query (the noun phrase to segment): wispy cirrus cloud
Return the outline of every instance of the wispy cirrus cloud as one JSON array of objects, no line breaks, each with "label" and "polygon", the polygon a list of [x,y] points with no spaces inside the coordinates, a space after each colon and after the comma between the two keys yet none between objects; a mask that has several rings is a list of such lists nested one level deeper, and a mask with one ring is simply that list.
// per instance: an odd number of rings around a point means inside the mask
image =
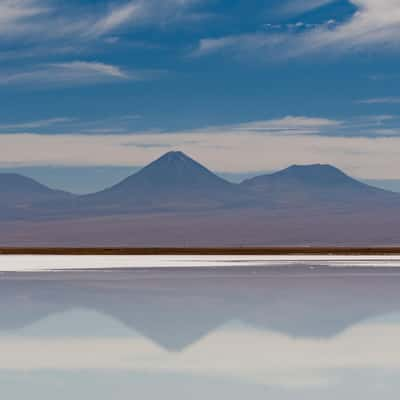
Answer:
[{"label": "wispy cirrus cloud", "polygon": [[374,132],[378,135],[386,136],[387,137],[392,137],[390,136],[396,137],[400,137],[400,129],[376,129]]},{"label": "wispy cirrus cloud", "polygon": [[61,5],[55,0],[1,0],[0,5],[0,39],[24,35],[31,40],[36,39],[40,41],[63,37],[75,37],[81,40],[93,38],[108,34],[126,25],[149,24],[165,24],[180,21],[187,14],[192,17],[192,8],[205,0],[127,0],[123,1],[109,0],[104,0],[88,5],[74,5],[68,6],[68,3]]},{"label": "wispy cirrus cloud", "polygon": [[34,20],[45,16],[51,12],[48,1],[38,0],[2,0],[0,3],[0,36],[10,36],[23,33],[31,28]]},{"label": "wispy cirrus cloud", "polygon": [[107,34],[128,24],[161,24],[163,25],[181,21],[187,17],[193,22],[193,15],[190,11],[192,7],[200,3],[204,2],[204,0],[133,0],[120,3],[110,3],[107,12],[97,20],[89,31],[90,35],[98,36]]},{"label": "wispy cirrus cloud", "polygon": [[39,132],[43,134],[58,135],[69,134],[72,132],[77,132],[80,134],[106,134],[110,135],[114,134],[131,132],[137,125],[138,121],[142,119],[142,115],[138,114],[124,114],[120,115],[105,116],[104,118],[92,119],[76,117],[59,117],[45,118],[33,120],[24,120],[4,122],[0,124],[0,134],[31,133],[35,133]]},{"label": "wispy cirrus cloud", "polygon": [[106,64],[99,62],[73,61],[71,62],[50,64],[49,67],[59,70],[69,72],[72,74],[76,73],[77,75],[89,73],[90,74],[96,74],[108,76],[115,78],[127,79],[129,77],[128,73],[124,72],[120,67],[114,65]]},{"label": "wispy cirrus cloud", "polygon": [[249,132],[263,134],[280,134],[284,135],[313,134],[319,134],[323,131],[330,128],[339,128],[343,123],[342,121],[324,118],[299,116],[286,116],[282,118],[266,120],[253,121],[231,125],[212,127],[206,129],[214,133],[223,132],[236,132],[234,133]]},{"label": "wispy cirrus cloud", "polygon": [[95,16],[91,15],[83,15],[75,10],[74,7],[68,8],[61,8],[59,3],[53,0],[2,0],[0,4],[0,41],[11,40],[18,38],[23,38],[30,43],[36,42],[42,42],[58,40],[62,37],[66,37],[72,35],[78,35],[86,29]]},{"label": "wispy cirrus cloud", "polygon": [[289,0],[291,1],[284,2],[284,4],[278,8],[278,12],[285,14],[301,14],[307,12],[334,2],[336,0]]},{"label": "wispy cirrus cloud", "polygon": [[95,54],[106,42],[110,46],[118,43],[118,35],[124,30],[133,30],[140,26],[149,25],[157,27],[175,23],[196,12],[194,7],[206,0],[101,0],[97,2],[79,2],[72,5],[67,2],[60,2],[56,0],[0,0],[0,59],[8,62],[26,58],[31,60],[29,64],[22,68],[20,64],[7,69],[3,66],[0,70],[0,85],[16,85],[38,83],[49,85],[71,85],[124,80],[148,80],[163,73],[162,71],[148,70],[122,67],[109,62],[77,60],[65,60],[68,55],[78,59],[84,55]]},{"label": "wispy cirrus cloud", "polygon": [[41,128],[45,128],[58,125],[72,122],[74,119],[66,117],[57,117],[53,118],[45,119],[23,122],[7,124],[0,124],[0,130],[4,131],[5,130],[23,130],[28,129],[26,130]]},{"label": "wispy cirrus cloud", "polygon": [[245,128],[258,127],[264,129],[282,129],[305,128],[319,128],[333,126],[337,126],[341,124],[341,121],[324,118],[313,117],[297,116],[287,116],[280,119],[275,119],[258,122],[238,125]]},{"label": "wispy cirrus cloud", "polygon": [[7,72],[0,73],[0,85],[42,84],[54,84],[58,85],[79,84],[89,84],[98,82],[102,82],[124,80],[137,80],[146,79],[138,72],[130,71],[126,71],[118,66],[92,61],[73,61],[69,62],[54,63],[39,65],[27,70]]},{"label": "wispy cirrus cloud", "polygon": [[252,33],[232,35],[214,38],[206,38],[200,39],[198,47],[190,55],[194,57],[199,57],[211,54],[223,52],[230,52],[236,55],[256,56],[264,58],[266,50],[271,50],[282,42],[282,38],[281,34]]},{"label": "wispy cirrus cloud", "polygon": [[133,132],[137,135],[150,135],[159,134],[163,135],[197,133],[212,135],[218,135],[228,133],[238,135],[251,133],[263,136],[292,136],[301,135],[331,137],[362,137],[371,138],[385,136],[389,137],[394,136],[399,132],[400,119],[397,115],[380,114],[357,116],[343,120],[320,117],[288,115],[281,118],[248,121],[240,123],[204,126],[186,131],[181,131],[154,129],[143,129],[141,124],[142,114],[124,114],[117,116],[113,116],[97,119],[81,119],[66,117],[59,117],[29,121],[11,122],[0,124],[0,134],[38,132],[39,127],[41,133],[62,135],[75,134],[104,134],[111,135],[121,133],[129,134]]},{"label": "wispy cirrus cloud", "polygon": [[376,105],[377,104],[400,104],[400,97],[381,97],[377,98],[374,98],[364,99],[357,101],[357,103],[362,104]]},{"label": "wispy cirrus cloud", "polygon": [[[331,51],[337,53],[350,51],[356,49],[360,50],[373,49],[377,51],[397,48],[399,44],[398,38],[400,34],[400,0],[348,0],[351,4],[355,6],[357,10],[350,18],[340,22],[315,24],[312,29],[271,32],[259,32],[234,35],[222,37],[204,38],[200,40],[198,48],[194,51],[194,55],[202,55],[224,51],[229,51],[246,55],[252,54],[265,60],[273,55],[274,59],[299,57],[315,53]],[[299,4],[308,4],[304,2]]]},{"label": "wispy cirrus cloud", "polygon": [[106,34],[123,25],[134,20],[140,20],[144,13],[145,8],[142,2],[136,1],[130,1],[117,6],[111,5],[108,12],[103,17],[99,18],[89,31],[89,34],[96,36]]}]

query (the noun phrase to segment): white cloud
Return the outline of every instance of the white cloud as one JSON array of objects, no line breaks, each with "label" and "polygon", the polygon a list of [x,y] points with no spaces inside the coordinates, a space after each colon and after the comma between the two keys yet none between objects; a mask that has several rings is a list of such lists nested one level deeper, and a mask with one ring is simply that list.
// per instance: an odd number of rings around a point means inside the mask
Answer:
[{"label": "white cloud", "polygon": [[335,29],[329,30],[325,29],[313,32],[304,41],[304,51],[329,47],[333,47],[344,50],[348,49],[368,47],[378,45],[396,46],[398,43],[398,38],[400,34],[400,0],[351,0],[358,10],[349,21],[338,25]]},{"label": "white cloud", "polygon": [[31,41],[51,41],[62,37],[81,41],[91,39],[111,33],[126,25],[139,24],[162,24],[174,22],[181,20],[187,14],[193,22],[192,6],[204,0],[127,0],[123,1],[111,0],[105,0],[88,5],[70,6],[67,1],[62,8],[57,0],[0,0],[0,39],[7,39],[18,36],[24,36]]},{"label": "white cloud", "polygon": [[279,8],[279,12],[286,14],[299,14],[304,13],[323,6],[333,2],[335,0],[290,0],[284,4]]},{"label": "white cloud", "polygon": [[380,98],[374,98],[366,99],[358,101],[358,103],[363,104],[400,104],[400,97],[384,97]]},{"label": "white cloud", "polygon": [[269,35],[261,33],[255,34],[248,34],[234,35],[216,38],[205,38],[201,39],[197,48],[190,55],[194,57],[201,56],[213,53],[217,53],[224,50],[231,50],[238,54],[254,53],[259,50],[267,47],[274,46],[275,43],[280,42],[280,36],[276,35]]},{"label": "white cloud", "polygon": [[20,39],[22,37],[30,43],[37,42],[45,43],[51,41],[57,40],[63,37],[81,35],[94,21],[96,14],[82,14],[76,11],[77,7],[66,7],[60,8],[60,4],[53,0],[2,0],[0,3],[0,40]]},{"label": "white cloud", "polygon": [[388,129],[390,128],[386,128],[384,129],[377,129],[373,131],[376,135],[391,136],[400,136],[400,129],[394,129],[396,128]]},{"label": "white cloud", "polygon": [[14,130],[42,128],[48,127],[60,124],[68,123],[74,120],[70,118],[60,117],[58,118],[54,118],[39,120],[9,124],[0,124],[0,130]]},{"label": "white cloud", "polygon": [[349,0],[353,5],[357,7],[357,11],[347,21],[332,24],[328,23],[317,25],[312,29],[299,32],[274,32],[246,34],[215,38],[206,38],[201,40],[198,48],[193,54],[200,55],[226,50],[247,54],[251,52],[257,56],[270,60],[272,55],[277,59],[304,56],[308,54],[331,50],[338,52],[356,49],[364,50],[372,48],[378,50],[395,48],[399,45],[400,29],[400,0]]},{"label": "white cloud", "polygon": [[103,81],[135,79],[141,79],[139,72],[134,73],[126,72],[117,66],[98,62],[75,61],[70,62],[56,63],[41,65],[28,70],[14,72],[0,73],[0,85],[18,85],[30,83],[37,84],[55,84],[60,85],[81,83],[88,84]]},{"label": "white cloud", "polygon": [[47,15],[52,10],[48,5],[48,1],[38,0],[2,0],[0,3],[0,35],[9,35],[20,34],[28,29],[32,20],[38,17]]},{"label": "white cloud", "polygon": [[50,67],[61,70],[68,71],[72,73],[85,74],[86,72],[119,78],[123,78],[125,79],[129,77],[127,73],[123,72],[120,67],[115,66],[98,62],[72,61],[74,62],[51,64],[50,63]]},{"label": "white cloud", "polygon": [[286,117],[279,119],[251,122],[238,125],[239,128],[243,130],[266,130],[264,131],[273,130],[287,130],[312,129],[316,129],[320,128],[327,127],[337,126],[341,124],[341,121],[334,120],[323,118],[313,118],[301,116],[286,116]]},{"label": "white cloud", "polygon": [[136,1],[131,1],[117,7],[114,6],[110,7],[110,11],[103,17],[98,20],[93,26],[90,30],[90,33],[96,35],[101,35],[110,32],[119,27],[135,19],[139,19],[143,14],[144,10],[143,3]]},{"label": "white cloud", "polygon": [[[190,7],[200,2],[200,0],[133,0],[122,3],[111,4],[107,13],[102,16],[93,26],[88,33],[95,36],[106,34],[115,30],[129,23],[145,24],[160,23],[169,23],[178,20],[182,20],[186,14]],[[189,13],[187,16],[193,21],[193,14]]]},{"label": "white cloud", "polygon": [[[266,134],[319,134],[323,128],[337,128],[342,125],[342,121],[323,118],[316,118],[300,116],[288,116],[278,119],[262,120],[223,126],[209,127],[205,129],[214,133],[229,132],[236,132],[238,133],[247,132]],[[200,129],[200,131],[206,131],[204,129]]]},{"label": "white cloud", "polygon": [[339,121],[326,120],[321,118],[287,117],[279,120],[258,121],[230,126],[210,127],[200,130],[163,133],[155,132],[142,132],[112,135],[100,134],[72,134],[54,135],[24,134],[0,135],[0,147],[8,150],[2,154],[1,167],[25,165],[100,166],[138,166],[146,164],[167,151],[179,149],[191,155],[215,171],[235,173],[264,171],[280,169],[292,164],[327,163],[335,165],[354,176],[373,179],[399,179],[400,163],[398,152],[400,145],[400,137],[378,134],[374,137],[321,136],[325,130],[343,129]]}]

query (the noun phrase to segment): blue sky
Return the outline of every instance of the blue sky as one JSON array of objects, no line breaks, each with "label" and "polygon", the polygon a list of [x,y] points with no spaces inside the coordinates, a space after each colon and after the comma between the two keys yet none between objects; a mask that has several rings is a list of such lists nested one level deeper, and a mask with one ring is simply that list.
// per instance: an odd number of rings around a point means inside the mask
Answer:
[{"label": "blue sky", "polygon": [[[400,179],[400,164],[398,153],[400,142],[400,73],[398,69],[400,57],[400,0],[323,0],[259,1],[229,0],[1,0],[0,8],[0,145],[3,150],[0,162],[1,170],[19,170],[61,187],[83,191],[101,187],[172,149],[181,149],[226,176],[238,176],[279,169],[293,163],[332,163],[358,178],[394,181]],[[78,170],[81,177],[76,187],[71,183]]]}]

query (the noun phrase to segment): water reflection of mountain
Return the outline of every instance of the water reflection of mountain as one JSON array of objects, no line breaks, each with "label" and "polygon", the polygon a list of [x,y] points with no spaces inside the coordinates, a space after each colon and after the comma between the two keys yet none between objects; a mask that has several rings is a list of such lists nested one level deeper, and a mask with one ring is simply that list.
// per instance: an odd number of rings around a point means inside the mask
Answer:
[{"label": "water reflection of mountain", "polygon": [[0,281],[0,327],[2,331],[21,328],[57,312],[79,308],[91,309],[111,316],[169,350],[181,350],[224,323],[237,319],[256,328],[277,331],[295,337],[330,337],[363,320],[393,312],[400,311],[400,271],[378,269],[336,270],[321,268],[311,270],[303,266],[295,269],[268,269],[256,268],[213,270],[151,270],[48,273],[32,274],[5,274]]}]

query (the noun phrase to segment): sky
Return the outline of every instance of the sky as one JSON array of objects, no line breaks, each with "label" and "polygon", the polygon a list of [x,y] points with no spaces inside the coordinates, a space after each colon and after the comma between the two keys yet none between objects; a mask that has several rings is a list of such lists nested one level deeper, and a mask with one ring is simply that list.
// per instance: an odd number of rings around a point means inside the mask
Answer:
[{"label": "sky", "polygon": [[360,179],[400,188],[400,71],[400,0],[64,0],[0,0],[0,149],[0,171],[18,171],[53,186],[77,192],[88,192],[108,186],[168,151],[180,149],[222,175],[234,180],[287,167],[292,164],[329,163]]}]

